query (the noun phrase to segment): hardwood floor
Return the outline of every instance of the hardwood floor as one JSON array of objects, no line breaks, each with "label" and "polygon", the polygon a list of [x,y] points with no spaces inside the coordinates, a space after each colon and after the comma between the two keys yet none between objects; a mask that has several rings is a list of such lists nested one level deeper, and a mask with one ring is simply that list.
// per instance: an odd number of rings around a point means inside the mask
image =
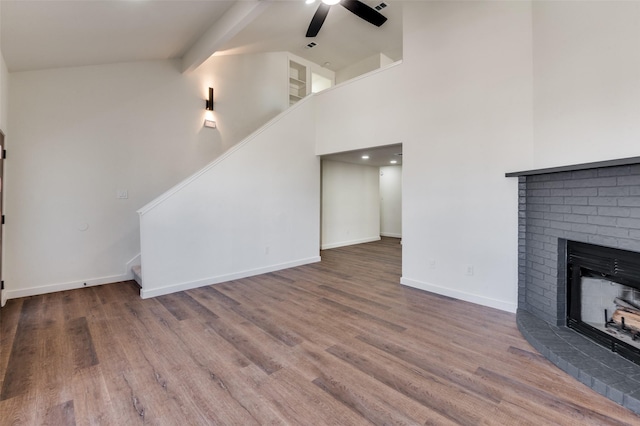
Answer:
[{"label": "hardwood floor", "polygon": [[601,396],[554,367],[532,349],[515,328],[515,315],[399,286],[401,249],[397,239],[385,238],[379,242],[324,251],[320,263],[142,301],[133,282],[119,283],[9,301],[1,311],[0,396],[0,424],[126,425],[147,423],[161,425],[241,425],[264,424],[339,425],[383,424],[600,425],[640,424],[639,417]]}]

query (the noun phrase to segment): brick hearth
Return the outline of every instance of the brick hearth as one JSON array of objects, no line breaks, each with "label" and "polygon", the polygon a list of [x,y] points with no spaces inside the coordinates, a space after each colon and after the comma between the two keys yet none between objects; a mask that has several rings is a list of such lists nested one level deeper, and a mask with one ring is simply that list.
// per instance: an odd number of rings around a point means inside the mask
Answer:
[{"label": "brick hearth", "polygon": [[518,325],[524,337],[539,351],[557,366],[600,393],[640,414],[640,367],[584,337],[566,326],[566,241],[570,240],[640,252],[640,157],[627,159],[548,169],[509,173],[507,177],[518,177],[519,205]]}]

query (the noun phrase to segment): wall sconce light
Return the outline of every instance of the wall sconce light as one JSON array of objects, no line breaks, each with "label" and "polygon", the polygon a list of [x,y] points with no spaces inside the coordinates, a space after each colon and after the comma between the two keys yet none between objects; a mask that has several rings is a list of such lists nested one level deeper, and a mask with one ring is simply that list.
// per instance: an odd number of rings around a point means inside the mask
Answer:
[{"label": "wall sconce light", "polygon": [[214,111],[213,91],[213,88],[209,87],[208,92],[208,98],[206,101],[206,110]]}]

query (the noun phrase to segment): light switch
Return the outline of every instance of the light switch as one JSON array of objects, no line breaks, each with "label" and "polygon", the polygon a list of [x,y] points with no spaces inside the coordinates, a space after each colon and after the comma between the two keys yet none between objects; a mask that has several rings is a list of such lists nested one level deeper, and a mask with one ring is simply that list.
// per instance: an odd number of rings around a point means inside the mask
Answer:
[{"label": "light switch", "polygon": [[127,199],[128,197],[128,190],[126,189],[118,189],[116,192],[116,198],[119,199]]}]

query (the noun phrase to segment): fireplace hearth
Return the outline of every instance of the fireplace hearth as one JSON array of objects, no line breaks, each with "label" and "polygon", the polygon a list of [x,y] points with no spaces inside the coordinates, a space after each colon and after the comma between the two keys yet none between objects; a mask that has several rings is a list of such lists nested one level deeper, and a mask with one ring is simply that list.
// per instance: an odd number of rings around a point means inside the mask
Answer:
[{"label": "fireplace hearth", "polygon": [[[518,300],[517,323],[522,334],[539,352],[561,369],[608,398],[640,414],[640,326],[634,327],[636,307],[640,307],[640,189],[640,157],[520,172],[508,173],[506,177],[518,177]],[[587,261],[585,254],[592,255],[591,248],[595,250],[595,257]]]}]

